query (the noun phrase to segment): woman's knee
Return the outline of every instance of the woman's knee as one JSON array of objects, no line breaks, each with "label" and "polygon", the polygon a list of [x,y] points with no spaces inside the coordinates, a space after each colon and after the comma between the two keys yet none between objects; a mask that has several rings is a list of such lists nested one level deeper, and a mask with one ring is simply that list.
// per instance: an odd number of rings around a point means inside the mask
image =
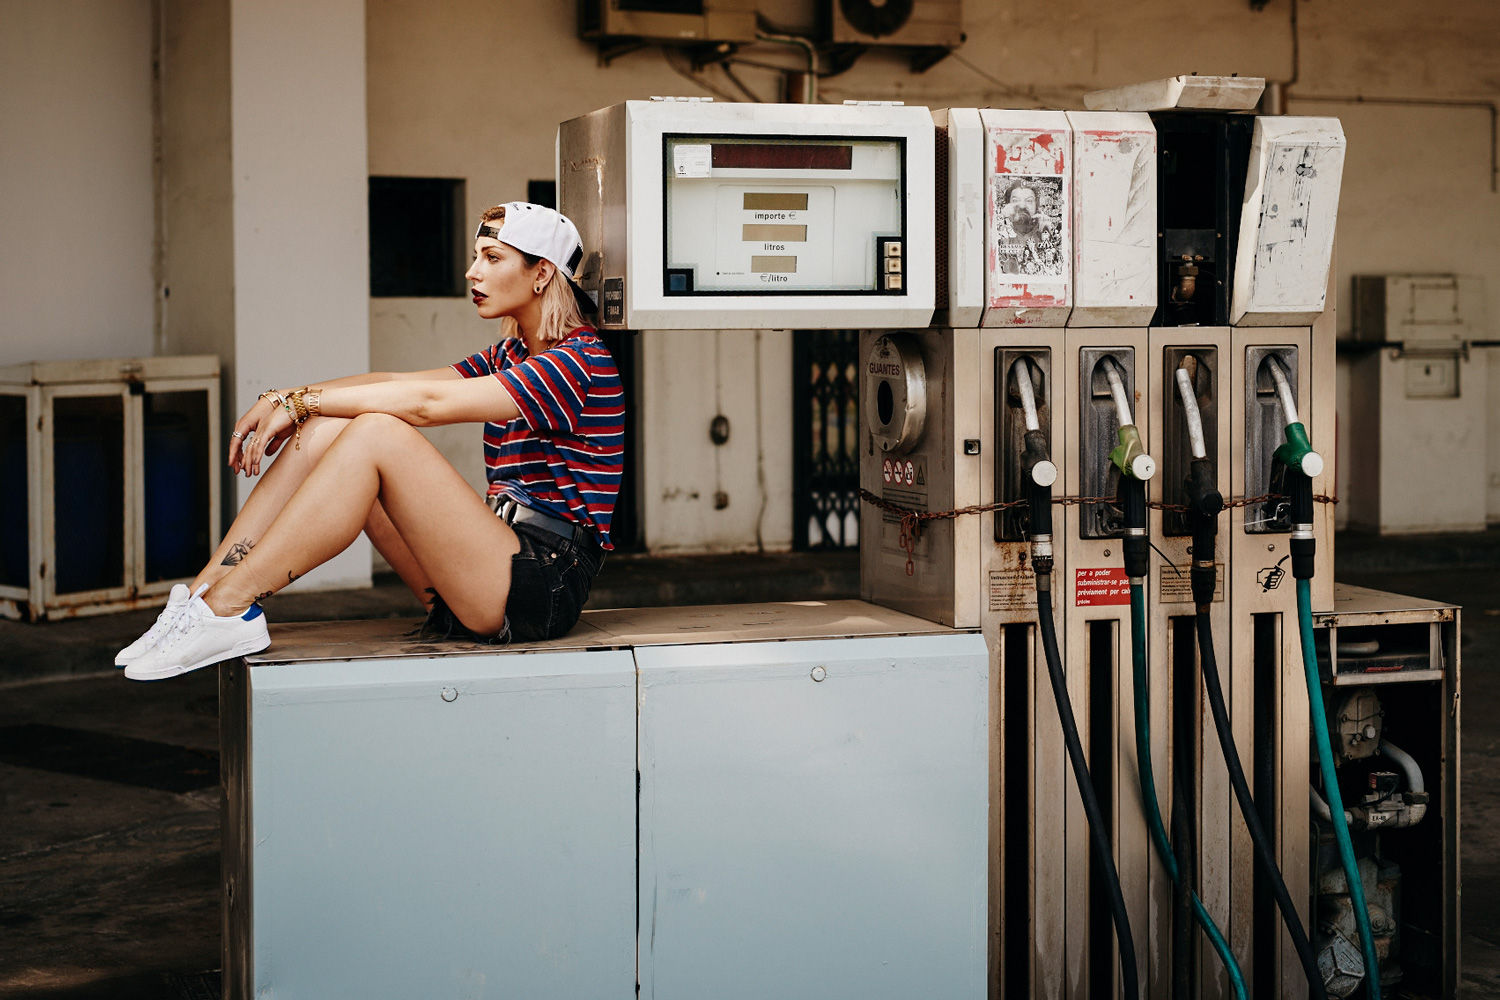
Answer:
[{"label": "woman's knee", "polygon": [[366,443],[378,441],[381,446],[388,449],[409,437],[421,438],[420,433],[411,425],[399,417],[387,413],[369,412],[358,415],[347,421],[348,425],[340,436],[358,440]]}]

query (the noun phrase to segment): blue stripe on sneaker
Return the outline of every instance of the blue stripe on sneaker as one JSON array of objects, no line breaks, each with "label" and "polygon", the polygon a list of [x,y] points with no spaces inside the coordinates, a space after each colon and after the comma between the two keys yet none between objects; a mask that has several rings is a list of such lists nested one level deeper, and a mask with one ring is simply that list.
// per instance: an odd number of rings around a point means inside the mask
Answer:
[{"label": "blue stripe on sneaker", "polygon": [[241,616],[242,620],[251,621],[263,614],[263,608],[257,603],[252,603],[249,609]]}]

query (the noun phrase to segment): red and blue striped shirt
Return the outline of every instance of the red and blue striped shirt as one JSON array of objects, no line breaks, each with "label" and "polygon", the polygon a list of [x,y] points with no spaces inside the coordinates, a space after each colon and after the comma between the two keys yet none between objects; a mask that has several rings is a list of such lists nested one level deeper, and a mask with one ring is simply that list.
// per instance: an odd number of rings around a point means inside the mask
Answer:
[{"label": "red and blue striped shirt", "polygon": [[494,376],[502,383],[520,410],[520,417],[505,423],[487,422],[484,427],[484,452],[490,496],[501,494],[528,507],[594,528],[604,549],[613,549],[608,532],[622,476],[624,421],[623,389],[612,355],[591,329],[578,329],[566,339],[531,357],[523,340],[511,337],[451,366],[465,377]]}]

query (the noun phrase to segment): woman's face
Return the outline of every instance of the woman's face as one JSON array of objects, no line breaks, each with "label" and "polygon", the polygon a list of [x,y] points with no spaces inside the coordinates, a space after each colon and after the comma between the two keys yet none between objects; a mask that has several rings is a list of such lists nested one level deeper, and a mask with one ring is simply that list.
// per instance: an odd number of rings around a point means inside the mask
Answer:
[{"label": "woman's face", "polygon": [[471,282],[471,295],[481,319],[496,319],[506,316],[514,316],[537,299],[534,287],[544,276],[541,272],[545,262],[532,269],[528,268],[521,253],[508,245],[488,237],[480,237],[474,243],[474,260],[464,277]]}]

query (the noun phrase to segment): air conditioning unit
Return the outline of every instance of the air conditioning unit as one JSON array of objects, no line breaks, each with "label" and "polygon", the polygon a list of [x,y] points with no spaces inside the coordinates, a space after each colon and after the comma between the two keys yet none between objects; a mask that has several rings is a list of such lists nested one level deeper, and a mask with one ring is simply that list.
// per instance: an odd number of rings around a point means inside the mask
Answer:
[{"label": "air conditioning unit", "polygon": [[833,44],[877,45],[916,48],[955,48],[963,42],[961,0],[825,0],[820,10],[824,28],[823,37]]},{"label": "air conditioning unit", "polygon": [[599,42],[612,38],[631,38],[688,44],[703,42],[754,42],[756,34],[756,0],[578,0],[578,32],[582,39]]}]

